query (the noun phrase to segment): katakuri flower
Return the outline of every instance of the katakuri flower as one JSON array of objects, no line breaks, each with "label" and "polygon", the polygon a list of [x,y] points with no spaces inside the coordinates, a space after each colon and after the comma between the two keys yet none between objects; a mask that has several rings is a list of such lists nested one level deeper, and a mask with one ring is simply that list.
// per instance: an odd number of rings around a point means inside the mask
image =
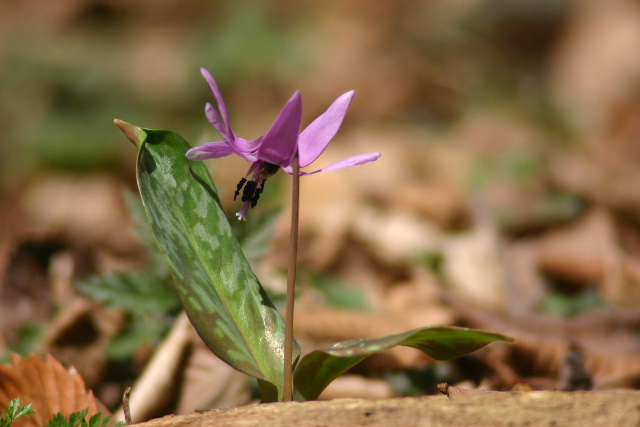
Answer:
[{"label": "katakuri flower", "polygon": [[[264,188],[266,180],[275,174],[280,168],[288,174],[293,174],[293,159],[298,154],[300,169],[310,165],[322,154],[339,129],[354,95],[354,91],[350,91],[337,98],[329,108],[301,132],[302,100],[299,92],[295,92],[286,104],[267,133],[255,140],[247,140],[236,136],[230,125],[227,107],[215,80],[207,70],[202,67],[201,72],[209,85],[217,104],[217,109],[208,102],[205,107],[205,116],[222,137],[223,141],[209,142],[189,150],[185,155],[191,160],[201,160],[224,157],[235,154],[252,163],[247,173],[240,181],[234,195],[234,201],[241,193],[241,199],[244,203],[243,208],[236,214],[239,219],[246,220],[249,209],[255,206]],[[355,166],[377,160],[381,154],[377,152],[350,157],[312,172],[300,172],[300,175],[307,175]]]}]

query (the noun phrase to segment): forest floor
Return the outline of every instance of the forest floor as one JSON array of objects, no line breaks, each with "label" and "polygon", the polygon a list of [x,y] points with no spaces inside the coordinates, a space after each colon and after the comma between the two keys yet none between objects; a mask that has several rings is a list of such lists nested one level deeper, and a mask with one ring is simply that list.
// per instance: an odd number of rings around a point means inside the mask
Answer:
[{"label": "forest floor", "polygon": [[[0,410],[14,397],[40,398],[42,416],[22,425],[44,426],[55,409],[73,411],[86,406],[122,418],[122,395],[130,385],[133,420],[151,427],[181,423],[204,425],[249,425],[265,417],[293,417],[298,425],[327,425],[321,415],[356,406],[343,425],[387,425],[406,411],[407,425],[638,425],[640,376],[640,54],[640,13],[634,0],[600,2],[468,1],[453,7],[447,2],[323,1],[321,6],[278,0],[271,7],[256,1],[251,13],[228,2],[107,2],[92,1],[52,2],[45,11],[37,0],[0,4],[0,61],[6,90],[0,91],[0,384]],[[382,152],[377,163],[302,178],[297,302],[294,331],[304,353],[347,339],[381,337],[436,323],[472,327],[511,336],[514,343],[493,343],[463,358],[438,363],[413,348],[399,347],[372,357],[332,383],[317,402],[256,405],[256,384],[212,355],[183,317],[167,266],[149,234],[135,184],[135,149],[112,123],[116,117],[144,127],[171,128],[194,144],[219,138],[202,114],[203,105],[214,100],[197,69],[208,66],[220,81],[237,134],[261,136],[294,90],[301,89],[304,99],[303,127],[348,89],[357,92],[341,131],[318,161],[320,167],[360,153]],[[235,221],[233,192],[250,165],[241,158],[209,161],[223,205],[258,278],[278,305],[286,285],[289,230],[289,175],[273,176],[246,224]],[[447,382],[453,390],[469,390],[470,396],[439,396],[438,384]]]}]

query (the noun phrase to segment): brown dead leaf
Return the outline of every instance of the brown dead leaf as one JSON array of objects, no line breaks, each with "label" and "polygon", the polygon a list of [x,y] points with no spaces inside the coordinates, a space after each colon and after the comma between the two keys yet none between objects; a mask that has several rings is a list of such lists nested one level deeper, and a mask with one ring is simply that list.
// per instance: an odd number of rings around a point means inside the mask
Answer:
[{"label": "brown dead leaf", "polygon": [[392,265],[396,265],[404,263],[428,252],[437,252],[441,249],[442,239],[440,232],[430,223],[419,217],[410,213],[399,211],[382,211],[364,207],[359,214],[359,220],[353,224],[353,233],[356,238],[366,244],[375,254],[377,258]]},{"label": "brown dead leaf", "polygon": [[638,162],[628,152],[620,153],[612,152],[609,148],[607,139],[598,146],[594,146],[583,153],[573,153],[569,155],[557,155],[552,159],[550,171],[555,184],[566,191],[579,195],[598,204],[623,211],[636,218],[640,205],[640,195],[635,186],[628,183],[638,182],[640,175],[638,168]]},{"label": "brown dead leaf", "polygon": [[12,399],[21,398],[23,405],[32,404],[36,414],[18,419],[12,427],[45,427],[49,421],[58,411],[67,417],[72,413],[88,409],[88,417],[100,412],[104,415],[109,415],[108,411],[94,396],[92,391],[86,389],[84,381],[73,367],[67,371],[60,362],[50,355],[42,359],[35,356],[24,358],[18,355],[12,355],[12,364],[0,365],[0,408],[6,408]]},{"label": "brown dead leaf", "polygon": [[216,356],[211,351],[197,334],[194,328],[190,325],[191,350],[183,369],[180,387],[180,396],[176,406],[175,414],[184,414],[199,410],[247,405],[252,399],[250,385],[248,376],[238,371]]},{"label": "brown dead leaf", "polygon": [[125,319],[123,313],[117,311],[109,310],[85,298],[76,296],[66,300],[63,305],[65,309],[60,311],[50,319],[45,329],[37,351],[43,353],[48,352],[66,365],[72,365],[82,377],[85,383],[96,392],[100,394],[100,384],[108,374],[109,361],[106,356],[105,349],[117,333],[122,329]]},{"label": "brown dead leaf", "polygon": [[391,386],[387,381],[380,379],[365,378],[357,375],[344,375],[337,378],[328,385],[319,396],[319,400],[326,400],[344,398],[382,399],[393,398],[396,394]]},{"label": "brown dead leaf", "polygon": [[392,284],[382,298],[384,303],[384,310],[388,315],[404,319],[411,329],[438,324],[453,324],[456,320],[456,316],[451,308],[443,304],[440,297],[442,291],[441,286],[434,274],[428,269],[421,266],[412,267],[409,280]]},{"label": "brown dead leaf", "polygon": [[640,264],[637,258],[620,247],[618,233],[611,214],[605,209],[595,208],[581,219],[561,229],[554,229],[537,239],[532,239],[530,243],[536,246],[537,260],[540,270],[565,279],[576,286],[584,286],[588,284],[597,284],[601,297],[607,301],[626,306],[637,306],[640,301],[640,293],[637,288],[640,283]]},{"label": "brown dead leaf", "polygon": [[503,307],[507,301],[507,286],[502,255],[500,238],[492,226],[483,224],[467,232],[452,236],[446,241],[444,253],[446,261],[445,266],[445,272],[449,280],[450,291],[469,301],[485,307]]},{"label": "brown dead leaf", "polygon": [[504,267],[508,285],[508,290],[507,294],[508,300],[507,304],[511,311],[520,312],[526,312],[534,310],[543,300],[547,292],[547,285],[540,271],[538,264],[538,245],[534,242],[530,242],[525,240],[514,243],[506,242],[504,250]]},{"label": "brown dead leaf", "polygon": [[613,107],[629,95],[629,88],[634,86],[640,74],[640,56],[629,53],[640,51],[640,9],[634,0],[611,0],[606,2],[572,2],[573,11],[566,32],[560,41],[554,57],[551,62],[553,93],[556,99],[563,108],[564,112],[585,134],[600,135],[606,125],[606,121]]},{"label": "brown dead leaf", "polygon": [[619,273],[621,277],[618,281],[615,275],[612,280],[605,281],[605,285],[602,291],[602,295],[605,300],[614,302],[627,307],[637,307],[640,302],[640,260],[628,254],[621,254],[621,270]]},{"label": "brown dead leaf", "polygon": [[[141,422],[171,413],[182,414],[200,410],[224,407],[240,406],[248,403],[251,399],[248,377],[222,361],[209,350],[198,335],[183,312],[177,319],[170,333],[159,346],[132,388],[130,398],[130,409],[133,422]],[[117,410],[115,417],[119,420],[124,421],[122,410]]]},{"label": "brown dead leaf", "polygon": [[602,282],[607,264],[607,260],[611,255],[614,244],[613,227],[610,216],[603,210],[594,210],[580,220],[563,229],[554,229],[543,237],[539,242],[539,262],[542,270],[577,282],[596,283]]},{"label": "brown dead leaf", "polygon": [[31,229],[44,233],[56,234],[85,243],[102,245],[119,250],[129,250],[133,247],[139,247],[130,227],[122,227],[129,222],[122,195],[123,183],[109,176],[97,175],[78,179],[78,177],[66,175],[47,175],[44,179],[32,181],[26,188],[21,202],[23,214]]},{"label": "brown dead leaf", "polygon": [[[560,369],[570,353],[577,350],[584,354],[586,373],[591,377],[596,388],[631,386],[640,378],[640,341],[637,337],[637,329],[640,324],[640,310],[633,308],[612,310],[608,309],[593,309],[570,318],[554,315],[529,312],[494,313],[481,307],[475,306],[448,293],[445,298],[457,311],[475,327],[504,334],[515,339],[515,343],[508,345],[508,359],[514,370],[523,373],[527,378],[527,382],[537,381],[533,376],[557,377]],[[546,379],[543,384],[556,384]],[[525,381],[514,377],[514,381]]]}]

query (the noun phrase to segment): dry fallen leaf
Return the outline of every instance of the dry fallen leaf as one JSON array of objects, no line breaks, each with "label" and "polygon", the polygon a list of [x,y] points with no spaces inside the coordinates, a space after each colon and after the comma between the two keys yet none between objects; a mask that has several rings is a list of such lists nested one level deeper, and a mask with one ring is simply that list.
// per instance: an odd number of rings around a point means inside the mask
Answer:
[{"label": "dry fallen leaf", "polygon": [[560,39],[555,53],[550,63],[553,89],[551,93],[563,108],[563,112],[588,135],[597,135],[604,129],[608,115],[618,102],[628,96],[630,87],[637,81],[640,64],[640,56],[628,53],[637,52],[640,47],[640,13],[636,2],[628,0],[614,0],[606,2],[577,2],[573,4],[574,12],[564,34]]},{"label": "dry fallen leaf", "polygon": [[[153,418],[166,415],[170,413],[183,414],[195,411],[223,407],[241,406],[251,401],[249,377],[223,362],[208,349],[191,325],[184,311],[177,319],[170,333],[156,350],[153,356],[132,388],[130,396],[130,409],[133,422],[143,422]],[[124,422],[123,410],[116,410],[113,418]]]},{"label": "dry fallen leaf", "polygon": [[607,258],[611,256],[615,244],[612,225],[610,216],[602,210],[595,209],[583,218],[562,229],[555,229],[543,236],[539,243],[539,260],[542,270],[579,282],[589,283],[602,282],[605,272]]},{"label": "dry fallen leaf", "polygon": [[18,355],[12,355],[12,364],[0,365],[0,409],[7,408],[10,401],[16,398],[21,398],[23,405],[32,404],[36,414],[20,418],[14,423],[12,427],[37,427],[46,426],[53,416],[59,412],[66,417],[73,413],[88,409],[88,417],[100,412],[104,415],[109,415],[108,411],[94,396],[92,391],[86,389],[84,381],[74,368],[65,369],[60,362],[50,355],[42,359],[35,356],[24,358]]},{"label": "dry fallen leaf", "polygon": [[390,384],[383,379],[367,378],[356,375],[343,375],[330,383],[320,396],[318,400],[327,400],[345,398],[380,399],[387,399],[397,396]]}]

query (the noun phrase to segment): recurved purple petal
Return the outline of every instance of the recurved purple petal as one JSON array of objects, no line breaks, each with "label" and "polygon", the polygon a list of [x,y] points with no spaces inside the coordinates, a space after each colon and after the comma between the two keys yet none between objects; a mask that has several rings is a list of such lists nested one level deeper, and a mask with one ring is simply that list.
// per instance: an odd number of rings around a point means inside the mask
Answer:
[{"label": "recurved purple petal", "polygon": [[229,140],[231,138],[228,134],[228,130],[224,124],[221,120],[219,115],[217,111],[213,105],[208,102],[205,106],[205,115],[208,120],[212,125],[225,140]]},{"label": "recurved purple petal", "polygon": [[[235,137],[230,143],[237,152],[244,157],[248,159],[250,158],[258,160],[255,154],[256,150],[258,149],[262,141],[263,137],[261,137],[255,140],[248,140],[239,137]],[[245,156],[246,154],[250,154],[250,157]]]},{"label": "recurved purple petal", "polygon": [[[349,167],[359,165],[377,160],[381,155],[380,151],[374,153],[364,154],[353,156],[318,170],[311,172],[300,172],[300,175],[310,175],[315,174],[321,172],[325,172]],[[294,173],[292,167],[287,167],[282,169],[287,173],[290,174]]]},{"label": "recurved purple petal", "polygon": [[257,152],[257,157],[261,160],[276,165],[284,167],[290,165],[295,154],[300,130],[302,110],[302,103],[300,93],[296,92],[287,103],[270,129],[264,136]]},{"label": "recurved purple petal", "polygon": [[317,118],[300,134],[298,143],[299,151],[300,166],[303,167],[307,166],[314,162],[322,153],[337,133],[344,119],[354,95],[354,91],[350,91],[337,98],[329,108],[321,115]]},{"label": "recurved purple petal", "polygon": [[[230,123],[229,119],[228,110],[216,81],[207,69],[201,67],[201,73],[207,82],[215,98],[218,105],[218,109],[222,117],[222,123],[217,113],[214,115],[216,116],[218,125],[214,124],[214,121],[207,110],[205,110],[207,117],[212,124],[220,133],[223,138],[228,140],[233,138],[233,133],[229,124]],[[215,109],[211,106],[211,107],[215,113]]]},{"label": "recurved purple petal", "polygon": [[196,161],[214,158],[218,158],[236,154],[236,151],[225,141],[219,141],[215,142],[209,142],[191,149],[186,152],[186,157],[190,160]]}]

